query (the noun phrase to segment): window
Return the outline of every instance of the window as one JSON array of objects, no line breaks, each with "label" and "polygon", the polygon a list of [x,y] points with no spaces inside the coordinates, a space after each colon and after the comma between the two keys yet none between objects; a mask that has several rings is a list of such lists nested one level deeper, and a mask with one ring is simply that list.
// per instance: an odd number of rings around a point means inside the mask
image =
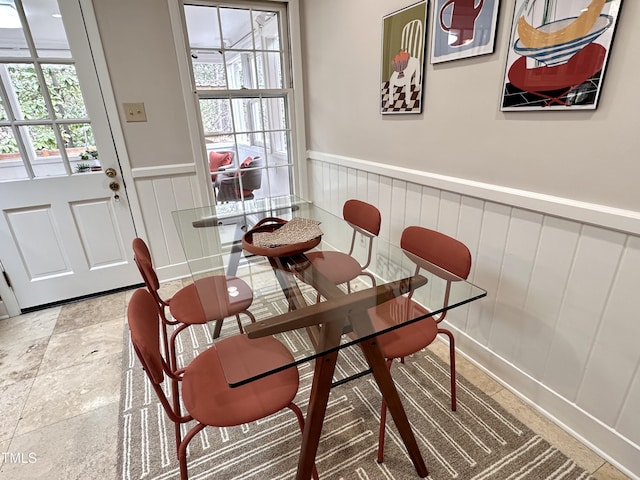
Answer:
[{"label": "window", "polygon": [[222,153],[231,152],[231,159],[225,158],[222,172],[217,171],[218,163],[211,161],[212,179],[218,202],[290,194],[293,189],[293,163],[290,153],[292,134],[290,119],[292,93],[289,75],[289,56],[286,30],[286,9],[279,4],[227,4],[196,2],[184,5],[193,74],[198,100],[205,145],[209,158],[222,158],[210,152]]},{"label": "window", "polygon": [[60,176],[100,169],[92,130],[56,0],[3,0],[0,6],[0,96],[0,181],[6,181],[51,176]]}]

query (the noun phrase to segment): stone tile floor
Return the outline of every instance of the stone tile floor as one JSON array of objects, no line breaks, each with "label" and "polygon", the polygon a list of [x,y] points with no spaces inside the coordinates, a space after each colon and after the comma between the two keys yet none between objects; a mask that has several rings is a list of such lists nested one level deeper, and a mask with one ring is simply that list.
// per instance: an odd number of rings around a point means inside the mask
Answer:
[{"label": "stone tile floor", "polygon": [[[121,292],[0,320],[0,453],[0,480],[115,479],[117,475],[117,453],[118,417],[121,363],[126,306],[132,292]],[[501,405],[600,480],[622,480],[628,478],[581,443],[529,407],[503,387],[459,355],[458,372],[497,400]],[[448,354],[445,344],[437,342],[430,347],[446,360]],[[163,285],[167,293],[181,285],[178,281]]]}]

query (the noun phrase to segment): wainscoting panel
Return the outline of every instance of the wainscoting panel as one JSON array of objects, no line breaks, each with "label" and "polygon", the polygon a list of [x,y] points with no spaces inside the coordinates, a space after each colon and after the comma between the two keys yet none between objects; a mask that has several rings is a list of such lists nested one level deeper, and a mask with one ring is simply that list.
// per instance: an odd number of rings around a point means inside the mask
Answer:
[{"label": "wainscoting panel", "polygon": [[[579,211],[581,204],[559,202],[557,207],[545,197],[536,203],[535,194],[519,200],[513,191],[514,202],[494,200],[510,198],[503,190],[497,193],[464,182],[446,181],[369,162],[309,151],[310,200],[340,216],[344,200],[356,197],[376,205],[382,212],[382,237],[398,243],[404,226],[416,224],[439,230],[464,242],[472,252],[473,264],[469,280],[487,290],[488,297],[451,312],[446,320],[455,331],[458,349],[559,424],[583,440],[631,476],[640,477],[640,361],[638,308],[635,303],[640,282],[640,225],[629,220],[638,217],[637,212],[623,212],[591,205],[583,212]],[[582,216],[592,219],[605,219],[601,224],[579,221]],[[630,230],[612,229],[611,225],[631,226]],[[608,211],[621,216],[609,219],[605,216]]]},{"label": "wainscoting panel", "polygon": [[184,277],[190,274],[184,254],[172,216],[173,211],[201,206],[200,197],[200,188],[196,176],[195,165],[189,166],[176,166],[158,167],[133,170],[133,175],[145,224],[146,238],[160,279],[165,280]]}]

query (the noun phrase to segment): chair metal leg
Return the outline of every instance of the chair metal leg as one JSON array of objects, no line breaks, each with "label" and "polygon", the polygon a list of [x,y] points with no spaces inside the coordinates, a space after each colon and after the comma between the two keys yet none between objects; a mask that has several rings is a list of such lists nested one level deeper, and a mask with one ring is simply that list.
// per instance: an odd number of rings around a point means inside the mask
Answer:
[{"label": "chair metal leg", "polygon": [[240,334],[243,334],[244,332],[243,328],[239,314],[237,314],[235,315],[236,319]]},{"label": "chair metal leg", "polygon": [[187,454],[187,448],[189,443],[195,435],[205,428],[205,425],[199,423],[189,431],[183,440],[179,445],[178,450],[178,457],[180,468],[180,476],[181,480],[188,480],[187,463],[186,452]]},{"label": "chair metal leg", "polygon": [[171,370],[175,372],[178,368],[177,363],[175,343],[178,334],[190,325],[182,323],[174,331],[171,336],[169,342],[170,346],[169,357],[169,365]]}]

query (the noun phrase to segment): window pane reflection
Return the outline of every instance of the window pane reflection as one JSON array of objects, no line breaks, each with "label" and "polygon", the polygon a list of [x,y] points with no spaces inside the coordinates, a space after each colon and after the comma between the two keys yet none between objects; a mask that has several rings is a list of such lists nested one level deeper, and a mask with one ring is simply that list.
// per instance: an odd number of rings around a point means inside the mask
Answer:
[{"label": "window pane reflection", "polygon": [[[44,58],[71,58],[71,55],[67,38],[63,23],[58,8],[57,0],[22,0],[28,24],[32,26],[31,31],[32,37],[39,57]],[[37,25],[37,29],[32,27]]]},{"label": "window pane reflection", "polygon": [[86,118],[87,114],[79,83],[74,65],[42,65],[44,78],[47,85],[54,111],[57,118]]},{"label": "window pane reflection", "polygon": [[253,11],[254,27],[254,34],[255,50],[279,50],[280,46],[280,43],[277,13],[264,11]]},{"label": "window pane reflection", "polygon": [[274,89],[284,88],[282,75],[281,56],[280,52],[264,52],[257,55],[258,65],[258,84],[259,88]]},{"label": "window pane reflection", "polygon": [[219,9],[222,28],[222,37],[224,40],[224,48],[229,49],[253,49],[250,12],[246,9],[224,8]]},{"label": "window pane reflection", "polygon": [[205,135],[209,135],[215,133],[232,133],[233,131],[231,115],[231,107],[229,99],[201,99],[199,103]]},{"label": "window pane reflection", "polygon": [[227,68],[227,77],[229,81],[228,89],[252,89],[256,88],[255,63],[255,54],[251,52],[229,52],[226,54]]},{"label": "window pane reflection", "polygon": [[260,102],[258,98],[241,98],[232,100],[232,104],[235,128],[236,132],[251,132],[263,129],[261,107]]},{"label": "window pane reflection", "polygon": [[40,89],[39,82],[34,65],[29,63],[27,64],[9,64],[7,68],[11,82],[11,85],[16,95],[19,106],[19,111],[15,112],[18,119],[25,119],[29,120],[40,119],[49,119],[49,113]]},{"label": "window pane reflection", "polygon": [[193,67],[195,83],[197,88],[224,88],[226,85],[226,80],[225,71],[223,63],[223,57],[221,53],[217,52],[192,50]]},{"label": "window pane reflection", "polygon": [[66,172],[60,151],[57,146],[55,134],[52,125],[33,125],[25,127],[20,127],[28,129],[28,135],[35,152],[35,158],[32,164],[35,177],[54,176],[64,175],[68,172]]},{"label": "window pane reflection", "polygon": [[28,178],[28,174],[18,149],[17,143],[11,127],[4,126],[0,128],[0,181],[23,179]]},{"label": "window pane reflection", "polygon": [[0,29],[2,29],[2,41],[0,47],[0,56],[4,57],[25,58],[30,56],[30,54],[20,18],[14,2],[11,0],[3,0],[0,6],[2,10],[0,13]]},{"label": "window pane reflection", "polygon": [[218,49],[222,46],[216,7],[185,5],[184,9],[187,28],[188,33],[198,33],[190,39],[190,44],[192,48],[213,48]]}]

